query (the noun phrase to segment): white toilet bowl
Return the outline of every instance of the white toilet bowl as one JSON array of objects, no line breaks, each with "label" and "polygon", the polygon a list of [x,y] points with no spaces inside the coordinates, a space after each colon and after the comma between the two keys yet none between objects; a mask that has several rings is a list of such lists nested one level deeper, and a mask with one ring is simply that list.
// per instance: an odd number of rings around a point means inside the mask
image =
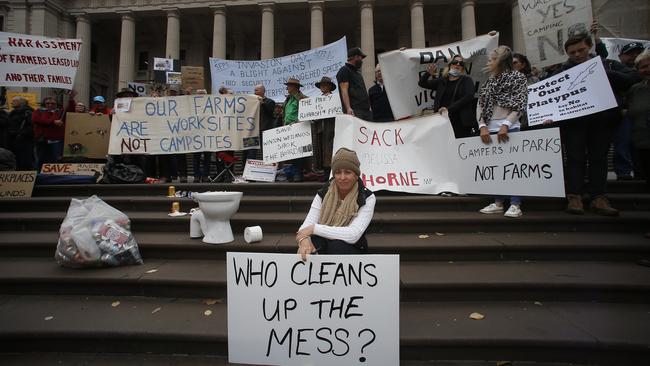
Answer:
[{"label": "white toilet bowl", "polygon": [[194,193],[192,197],[199,205],[199,209],[193,213],[190,224],[190,237],[195,238],[203,237],[203,242],[211,244],[219,244],[233,242],[234,238],[230,224],[230,219],[238,210],[241,198],[243,194],[242,192],[214,192]]}]

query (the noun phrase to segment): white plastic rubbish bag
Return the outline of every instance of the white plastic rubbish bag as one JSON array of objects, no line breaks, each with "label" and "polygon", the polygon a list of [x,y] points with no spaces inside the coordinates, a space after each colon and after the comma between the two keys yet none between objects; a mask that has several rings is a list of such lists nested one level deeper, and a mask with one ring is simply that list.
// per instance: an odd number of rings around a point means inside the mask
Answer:
[{"label": "white plastic rubbish bag", "polygon": [[61,266],[77,268],[126,265],[143,263],[136,241],[130,230],[130,220],[125,214],[109,205],[94,195],[84,200],[72,199],[66,217],[61,225],[59,239],[55,255],[55,259]]}]

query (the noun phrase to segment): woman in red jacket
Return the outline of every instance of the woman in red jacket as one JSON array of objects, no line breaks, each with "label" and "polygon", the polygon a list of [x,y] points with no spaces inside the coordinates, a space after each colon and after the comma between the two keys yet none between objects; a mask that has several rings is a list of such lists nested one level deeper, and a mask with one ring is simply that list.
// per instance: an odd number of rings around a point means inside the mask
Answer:
[{"label": "woman in red jacket", "polygon": [[64,144],[64,136],[65,130],[63,116],[63,111],[58,107],[54,98],[48,97],[43,100],[42,107],[34,111],[32,115],[32,120],[34,128],[35,144],[37,161],[39,172],[43,163],[55,163],[62,157]]}]

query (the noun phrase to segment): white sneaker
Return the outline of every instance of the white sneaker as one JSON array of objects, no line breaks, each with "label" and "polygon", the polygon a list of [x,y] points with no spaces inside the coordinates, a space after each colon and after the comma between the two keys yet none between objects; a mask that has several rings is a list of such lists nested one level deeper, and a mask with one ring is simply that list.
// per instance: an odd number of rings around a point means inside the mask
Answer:
[{"label": "white sneaker", "polygon": [[504,216],[514,218],[522,216],[522,212],[519,206],[517,205],[510,205],[509,209],[505,212]]},{"label": "white sneaker", "polygon": [[486,214],[502,213],[504,209],[503,210],[503,206],[500,206],[495,203],[491,203],[491,204],[485,207],[478,212]]}]

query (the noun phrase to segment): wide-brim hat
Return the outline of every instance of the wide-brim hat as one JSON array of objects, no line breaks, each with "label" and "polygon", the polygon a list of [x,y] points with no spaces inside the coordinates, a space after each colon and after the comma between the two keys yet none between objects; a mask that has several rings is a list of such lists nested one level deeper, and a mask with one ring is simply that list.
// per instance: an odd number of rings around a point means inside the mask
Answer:
[{"label": "wide-brim hat", "polygon": [[136,93],[132,90],[128,88],[122,88],[116,95],[117,98],[133,97],[137,97],[139,95]]},{"label": "wide-brim hat", "polygon": [[315,83],[316,88],[320,88],[321,84],[330,84],[332,88],[331,90],[333,91],[336,89],[336,85],[333,81],[332,83],[332,79],[328,77],[322,77],[320,81]]},{"label": "wide-brim hat", "polygon": [[303,86],[298,79],[293,78],[289,78],[285,84],[286,85],[295,85],[299,87],[303,87]]}]

